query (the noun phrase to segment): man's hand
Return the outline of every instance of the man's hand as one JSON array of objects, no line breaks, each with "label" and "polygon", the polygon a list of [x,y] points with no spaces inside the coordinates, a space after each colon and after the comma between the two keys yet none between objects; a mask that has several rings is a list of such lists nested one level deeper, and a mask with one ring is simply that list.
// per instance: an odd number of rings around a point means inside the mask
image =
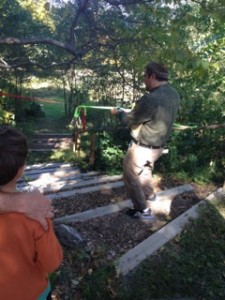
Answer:
[{"label": "man's hand", "polygon": [[23,208],[24,214],[28,217],[37,221],[41,224],[44,230],[48,230],[48,224],[46,220],[46,218],[53,218],[54,216],[53,207],[50,200],[46,197],[41,194],[38,190],[34,190],[34,191],[28,193],[24,193],[21,195],[22,199],[21,200],[23,203]]},{"label": "man's hand", "polygon": [[115,116],[119,114],[121,112],[129,113],[131,110],[132,109],[128,109],[115,107],[116,108],[112,108],[111,110],[111,114]]},{"label": "man's hand", "polygon": [[116,114],[117,116],[119,112],[118,108],[114,107],[116,108],[112,108],[111,110],[111,114],[115,116]]}]

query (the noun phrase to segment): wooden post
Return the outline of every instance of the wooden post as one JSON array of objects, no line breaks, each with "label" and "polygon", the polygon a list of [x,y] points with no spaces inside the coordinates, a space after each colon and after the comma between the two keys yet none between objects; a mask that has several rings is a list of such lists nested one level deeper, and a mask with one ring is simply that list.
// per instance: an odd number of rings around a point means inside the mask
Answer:
[{"label": "wooden post", "polygon": [[75,152],[79,157],[80,155],[80,138],[79,136],[80,132],[75,132],[73,136],[74,137],[73,144],[73,152]]},{"label": "wooden post", "polygon": [[73,142],[73,152],[76,152],[76,145],[77,141],[76,143],[77,136],[76,138],[76,132],[73,132],[72,136]]},{"label": "wooden post", "polygon": [[94,165],[95,155],[95,139],[96,133],[94,132],[92,132],[90,138],[90,152],[89,161],[89,165],[92,166]]}]

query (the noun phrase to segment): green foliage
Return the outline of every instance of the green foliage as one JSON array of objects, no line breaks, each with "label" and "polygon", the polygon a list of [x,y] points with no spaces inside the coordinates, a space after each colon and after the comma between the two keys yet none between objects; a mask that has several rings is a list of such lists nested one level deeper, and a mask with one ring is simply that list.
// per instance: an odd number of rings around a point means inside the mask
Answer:
[{"label": "green foliage", "polygon": [[97,300],[108,299],[109,297],[109,291],[108,287],[109,287],[110,278],[115,277],[115,271],[114,266],[110,265],[107,266],[99,269],[92,274],[87,276],[83,282],[81,289],[82,291],[82,296],[86,299],[93,299]]},{"label": "green foliage", "polygon": [[53,152],[50,157],[50,160],[54,161],[63,162],[61,161],[71,163],[72,165],[79,166],[81,172],[87,172],[90,168],[87,156],[78,156],[71,150],[59,150]]},{"label": "green foliage", "polygon": [[27,164],[43,163],[47,161],[50,162],[65,162],[70,163],[74,165],[78,165],[81,169],[83,165],[84,170],[85,168],[85,163],[83,158],[78,158],[72,150],[57,150],[50,152],[48,151],[44,152],[44,151],[40,153],[41,152],[35,153],[37,152],[30,152],[27,159]]},{"label": "green foliage", "polygon": [[43,110],[42,109],[41,105],[35,102],[31,102],[33,103],[29,104],[29,107],[25,109],[25,117],[29,119],[30,118],[44,118],[45,116],[45,114]]},{"label": "green foliage", "polygon": [[156,170],[172,173],[183,177],[186,173],[186,178],[190,178],[198,183],[204,183],[212,181],[217,182],[222,182],[224,179],[224,166],[223,159],[225,146],[224,129],[222,128],[215,130],[210,129],[198,130],[194,129],[181,131],[174,131],[168,144],[169,153],[162,157],[156,164]]},{"label": "green foliage", "polygon": [[128,131],[115,131],[114,133],[110,133],[104,132],[100,134],[99,135],[99,141],[96,150],[96,158],[94,166],[97,170],[98,169],[102,170],[108,173],[112,173],[114,174],[119,172],[120,174],[122,171],[122,166],[125,150],[128,146],[129,136],[127,132]]},{"label": "green foliage", "polygon": [[1,125],[6,124],[15,125],[15,115],[12,113],[2,109],[0,105],[0,123]]},{"label": "green foliage", "polygon": [[[118,123],[116,119],[111,116],[111,114],[110,110],[98,109],[88,109],[87,107],[87,114],[86,118],[87,122],[87,128],[98,131],[108,130],[110,131],[111,129],[116,127]],[[104,107],[110,106],[111,102],[106,100],[107,101],[98,101],[98,103],[92,102],[87,103],[87,105],[102,106],[106,106]]]},{"label": "green foliage", "polygon": [[[171,83],[178,89],[182,99],[178,122],[184,125],[195,125],[199,127],[214,123],[224,123],[225,110],[224,53],[225,42],[224,33],[224,4],[222,0],[196,1],[145,1],[132,5],[107,5],[105,0],[89,2],[88,8],[80,13],[72,35],[74,39],[70,45],[77,54],[68,53],[50,44],[0,45],[1,55],[1,63],[4,67],[0,73],[1,89],[8,92],[24,95],[31,75],[37,75],[40,79],[57,78],[57,86],[62,79],[63,88],[60,92],[60,103],[53,105],[45,102],[43,108],[47,120],[58,114],[59,119],[64,113],[70,118],[76,106],[93,100],[104,105],[116,105],[120,100],[123,104],[124,99],[136,100],[142,93],[143,68],[149,60],[161,61],[169,67]],[[191,177],[197,181],[219,180],[223,179],[225,139],[223,130],[206,130],[205,129],[174,133],[168,145],[170,152],[156,164],[161,170]],[[46,7],[45,1],[3,0],[0,5],[1,20],[0,25],[2,39],[11,36],[17,38],[44,37],[68,44],[70,28],[80,2],[63,2],[58,6]],[[114,143],[114,137],[101,136],[102,150],[97,145],[97,157],[96,167],[119,170],[123,153],[126,148],[121,142]],[[92,110],[88,115],[88,127],[103,130],[103,126],[114,127],[115,123],[107,112],[98,112],[98,118]],[[15,99],[1,98],[2,109],[15,113],[17,121],[21,116],[23,109]],[[5,69],[6,64],[15,65],[22,60],[21,68]],[[60,62],[57,69],[51,68]],[[39,68],[41,63],[45,68]]]}]

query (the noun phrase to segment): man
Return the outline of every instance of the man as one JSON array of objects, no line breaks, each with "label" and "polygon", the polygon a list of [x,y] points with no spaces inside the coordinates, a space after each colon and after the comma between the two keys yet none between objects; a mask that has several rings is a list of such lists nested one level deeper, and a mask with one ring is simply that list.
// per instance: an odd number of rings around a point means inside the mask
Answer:
[{"label": "man", "polygon": [[13,194],[0,192],[0,214],[12,212],[24,213],[28,217],[37,221],[42,225],[43,229],[48,230],[48,224],[45,218],[51,218],[54,216],[53,211],[53,207],[49,199],[44,196],[37,190],[29,193],[15,193]]},{"label": "man", "polygon": [[168,80],[168,71],[164,65],[155,62],[151,62],[145,67],[144,82],[148,92],[137,101],[135,106],[131,111],[115,108],[111,111],[112,115],[119,115],[119,118],[123,124],[128,126],[131,130],[131,141],[123,162],[123,179],[129,196],[133,203],[133,207],[127,211],[127,214],[132,217],[146,219],[151,219],[151,211],[148,207],[148,200],[155,200],[156,196],[152,184],[152,171],[155,163],[163,153],[164,146],[168,139],[172,129],[172,125],[175,119],[179,107],[180,99],[179,95],[176,90],[169,85]]}]

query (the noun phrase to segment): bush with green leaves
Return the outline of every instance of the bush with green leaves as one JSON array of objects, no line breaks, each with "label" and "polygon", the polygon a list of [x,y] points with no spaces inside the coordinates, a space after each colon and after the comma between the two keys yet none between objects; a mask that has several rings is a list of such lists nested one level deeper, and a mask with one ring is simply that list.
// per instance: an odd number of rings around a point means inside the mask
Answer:
[{"label": "bush with green leaves", "polygon": [[102,170],[108,173],[121,173],[122,171],[122,164],[125,152],[129,142],[129,135],[128,131],[124,129],[125,130],[118,130],[112,133],[107,132],[103,132],[98,135],[98,143],[95,154],[96,156],[94,167],[98,169]]},{"label": "bush with green leaves", "polygon": [[209,181],[222,182],[224,178],[224,171],[225,163],[223,158],[225,146],[224,129],[223,128],[215,130],[209,129],[199,130],[195,129],[181,130],[174,130],[167,145],[169,152],[168,154],[163,156],[156,164],[156,170],[161,172],[174,173],[178,176],[186,174],[186,177],[190,178],[198,183],[209,182]]}]

